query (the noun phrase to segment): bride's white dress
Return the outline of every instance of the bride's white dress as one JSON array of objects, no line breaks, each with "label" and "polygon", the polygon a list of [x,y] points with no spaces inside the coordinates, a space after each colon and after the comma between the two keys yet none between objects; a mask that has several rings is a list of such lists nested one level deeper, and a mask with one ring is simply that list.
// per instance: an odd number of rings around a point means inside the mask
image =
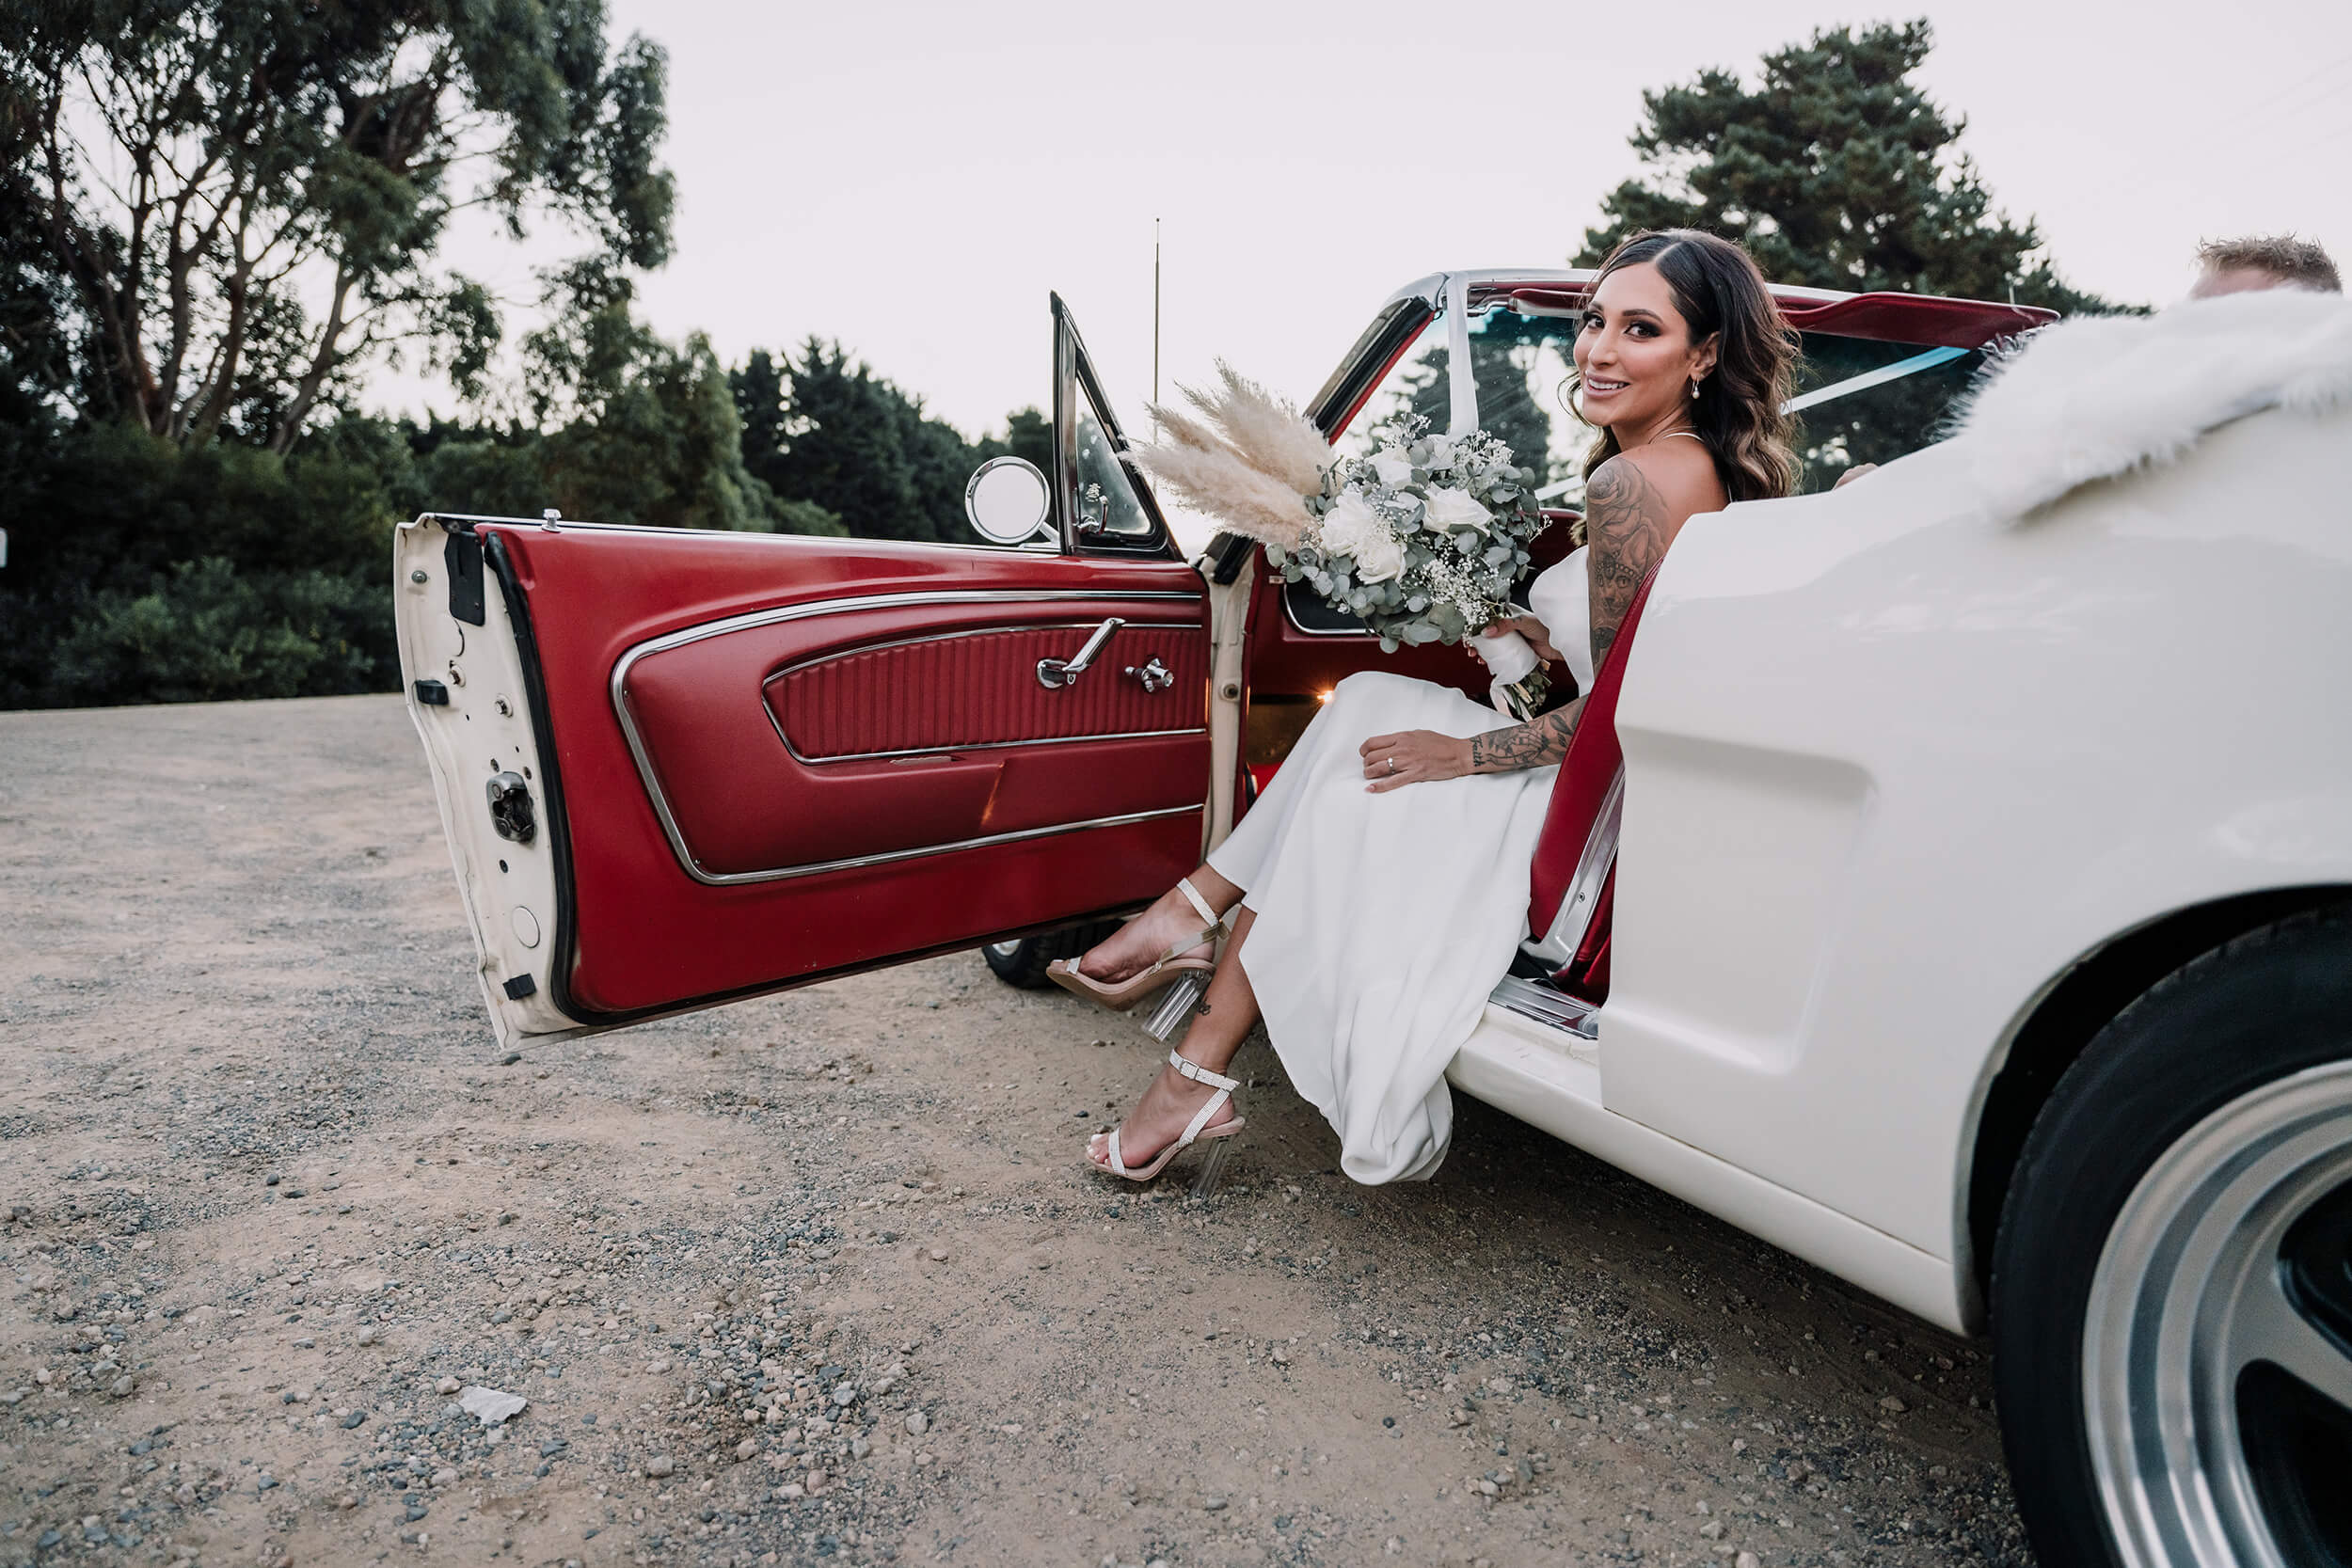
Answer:
[{"label": "bride's white dress", "polygon": [[[1510,719],[1452,689],[1382,673],[1363,673],[1342,680],[1258,801],[1207,863],[1241,889],[1256,919],[1241,957],[1273,1043],[1294,1084],[1341,1134],[1343,1170],[1360,1183],[1427,1179],[1444,1159],[1453,1112],[1443,1070],[1477,1025],[1487,996],[1528,934],[1529,870],[1557,770],[1550,767],[1368,791],[1359,747],[1372,736],[1423,728],[1463,738],[1510,725]],[[1586,553],[1580,549],[1538,578],[1531,603],[1583,690],[1591,687]]]}]

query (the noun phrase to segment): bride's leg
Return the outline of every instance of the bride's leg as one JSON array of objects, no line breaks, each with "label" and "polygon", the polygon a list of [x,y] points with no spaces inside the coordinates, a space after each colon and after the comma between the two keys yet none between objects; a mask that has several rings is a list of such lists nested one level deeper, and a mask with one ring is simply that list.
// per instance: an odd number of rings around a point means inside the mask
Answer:
[{"label": "bride's leg", "polygon": [[[1179,889],[1172,887],[1141,914],[1084,955],[1076,964],[1081,974],[1112,984],[1136,974],[1162,957],[1170,946],[1202,928],[1200,915]],[[1243,890],[1204,863],[1187,878],[1200,896],[1221,916],[1242,898]]]},{"label": "bride's leg", "polygon": [[[1222,1075],[1259,1016],[1258,1004],[1242,964],[1235,960],[1246,943],[1256,915],[1245,907],[1235,923],[1234,935],[1178,1051],[1188,1060]],[[1181,1135],[1192,1117],[1216,1091],[1211,1087],[1183,1077],[1165,1064],[1121,1125],[1121,1155],[1130,1167],[1150,1163],[1159,1150]],[[1088,1156],[1098,1167],[1108,1169],[1107,1133],[1098,1133],[1089,1142]],[[1230,1101],[1208,1125],[1219,1125],[1234,1116]]]},{"label": "bride's leg", "polygon": [[[1363,787],[1356,753],[1362,737],[1380,727],[1385,690],[1403,678],[1377,673],[1353,674],[1340,683],[1303,732],[1263,795],[1189,880],[1220,915],[1237,904],[1247,887],[1258,884],[1287,832],[1291,817],[1305,805],[1322,766],[1336,750],[1344,763],[1339,780],[1352,794]],[[1079,959],[1078,971],[1091,979],[1114,984],[1139,972],[1199,927],[1199,915],[1177,889],[1170,889],[1150,910]]]}]

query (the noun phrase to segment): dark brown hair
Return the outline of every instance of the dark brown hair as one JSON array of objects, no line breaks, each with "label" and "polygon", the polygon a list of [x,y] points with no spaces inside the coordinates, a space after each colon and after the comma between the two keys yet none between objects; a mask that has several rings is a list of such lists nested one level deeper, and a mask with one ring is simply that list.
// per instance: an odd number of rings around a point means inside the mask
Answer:
[{"label": "dark brown hair", "polygon": [[2253,236],[2203,242],[2198,248],[2198,260],[2205,270],[2217,273],[2249,268],[2267,273],[2286,284],[2334,293],[2344,292],[2340,273],[2320,245],[2289,234],[2275,236]]},{"label": "dark brown hair", "polygon": [[[1717,362],[1702,383],[1702,395],[1688,407],[1692,428],[1708,447],[1727,497],[1733,501],[1786,497],[1795,488],[1799,466],[1791,447],[1792,422],[1781,410],[1793,394],[1797,337],[1782,319],[1757,267],[1742,247],[1694,229],[1641,232],[1624,241],[1609,255],[1592,282],[1592,291],[1621,266],[1653,264],[1666,281],[1694,345],[1717,338]],[[1604,430],[1589,454],[1583,472],[1587,478],[1620,449],[1613,430]]]}]

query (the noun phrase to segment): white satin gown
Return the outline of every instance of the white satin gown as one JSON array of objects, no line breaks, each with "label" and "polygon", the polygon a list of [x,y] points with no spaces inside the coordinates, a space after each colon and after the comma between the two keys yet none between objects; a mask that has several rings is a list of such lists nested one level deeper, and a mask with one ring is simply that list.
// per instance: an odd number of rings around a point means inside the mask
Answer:
[{"label": "white satin gown", "polygon": [[[1429,1178],[1450,1145],[1452,1105],[1443,1071],[1472,1031],[1528,929],[1529,870],[1557,770],[1551,767],[1418,784],[1370,794],[1359,748],[1370,736],[1422,729],[1465,738],[1511,725],[1512,720],[1452,689],[1384,673],[1359,673],[1342,681],[1257,801],[1207,863],[1242,890],[1255,921],[1241,958],[1273,1044],[1296,1089],[1320,1110],[1342,1138],[1342,1169],[1362,1184]],[[1583,690],[1591,688],[1586,552],[1581,548],[1537,578],[1530,603]]]}]

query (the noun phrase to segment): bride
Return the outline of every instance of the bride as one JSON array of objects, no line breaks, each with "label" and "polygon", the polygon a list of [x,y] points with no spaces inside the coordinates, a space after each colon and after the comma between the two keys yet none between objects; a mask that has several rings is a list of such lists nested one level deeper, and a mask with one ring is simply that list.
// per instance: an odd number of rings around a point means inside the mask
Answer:
[{"label": "bride", "polygon": [[[1582,709],[1582,698],[1520,724],[1449,688],[1381,673],[1343,679],[1256,804],[1204,864],[1110,938],[1052,975],[1065,990],[1121,1006],[1209,962],[1227,922],[1232,935],[1181,1044],[1118,1129],[1089,1141],[1088,1160],[1106,1174],[1149,1180],[1188,1145],[1240,1131],[1224,1069],[1260,1015],[1293,1083],[1339,1132],[1344,1172],[1364,1184],[1428,1178],[1443,1159],[1451,1132],[1451,1100],[1442,1076],[1527,933],[1528,873],[1559,762]],[[1638,588],[1690,515],[1789,491],[1795,475],[1783,416],[1794,349],[1755,263],[1735,245],[1692,230],[1640,234],[1618,246],[1599,271],[1572,349],[1581,415],[1602,433],[1586,465],[1585,545],[1540,577],[1531,594],[1535,621],[1517,624],[1549,657],[1555,648],[1586,691]]]}]

